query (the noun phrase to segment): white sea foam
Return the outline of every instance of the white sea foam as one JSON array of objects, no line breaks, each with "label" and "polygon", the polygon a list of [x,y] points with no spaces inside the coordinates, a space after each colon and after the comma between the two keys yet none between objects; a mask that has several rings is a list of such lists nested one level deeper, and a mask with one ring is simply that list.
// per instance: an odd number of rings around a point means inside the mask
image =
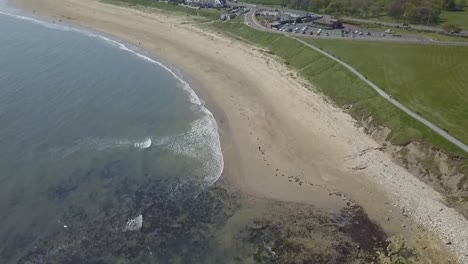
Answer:
[{"label": "white sea foam", "polygon": [[[203,117],[195,121],[191,124],[191,128],[188,132],[163,138],[159,138],[153,139],[149,138],[144,141],[138,141],[114,139],[87,139],[87,143],[99,149],[105,149],[115,147],[133,146],[137,148],[145,149],[153,145],[162,145],[179,154],[202,160],[204,164],[202,171],[204,179],[204,184],[210,185],[217,181],[223,171],[224,165],[217,125],[212,113],[204,107],[198,96],[186,81],[175,72],[179,70],[173,70],[161,63],[148,57],[125,45],[108,37],[104,36],[81,29],[69,27],[64,25],[46,22],[34,18],[12,13],[0,11],[0,14],[36,23],[49,28],[65,31],[71,31],[81,33],[93,38],[101,39],[112,45],[117,47],[122,50],[129,52],[146,61],[150,62],[163,68],[179,81],[179,87],[183,89],[188,95],[191,103],[203,112]],[[68,150],[70,153],[78,150],[81,146],[76,146],[72,151]]]},{"label": "white sea foam", "polygon": [[146,140],[141,142],[137,142],[133,144],[135,148],[144,149],[149,148],[151,146],[152,142],[153,141],[149,138],[147,139]]},{"label": "white sea foam", "polygon": [[203,161],[203,166],[198,173],[203,175],[203,181],[206,185],[210,185],[217,181],[223,170],[224,165],[217,125],[213,115],[204,107],[204,114],[203,118],[198,119],[191,123],[191,127],[189,131],[183,133],[156,139],[153,139],[153,145],[164,147],[178,154],[201,160]]}]

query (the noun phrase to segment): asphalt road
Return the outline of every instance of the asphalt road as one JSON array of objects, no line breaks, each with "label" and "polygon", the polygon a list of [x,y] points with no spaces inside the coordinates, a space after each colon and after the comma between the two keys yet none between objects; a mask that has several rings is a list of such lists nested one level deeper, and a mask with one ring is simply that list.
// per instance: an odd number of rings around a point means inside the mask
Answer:
[{"label": "asphalt road", "polygon": [[[360,22],[361,23],[377,23],[380,25],[384,26],[395,27],[401,25],[401,23],[388,22],[376,20],[368,19],[364,19],[348,17],[343,17],[344,20]],[[410,24],[410,25],[412,29],[428,31],[437,32],[442,32],[443,30],[442,28],[429,26],[420,25],[416,25]],[[464,35],[468,35],[468,31],[466,31],[459,32]]]},{"label": "asphalt road", "polygon": [[380,95],[388,101],[403,111],[428,127],[438,134],[443,137],[457,146],[461,149],[468,153],[468,146],[459,140],[455,138],[445,131],[419,115],[409,109],[397,101],[379,87],[369,80],[363,75],[350,65],[328,53],[296,37],[305,35],[297,34],[287,34],[281,31],[268,29],[259,24],[255,17],[255,8],[252,8],[250,12],[245,15],[245,23],[250,26],[260,30],[283,34],[284,35],[296,40],[318,52],[342,65],[366,83]]}]

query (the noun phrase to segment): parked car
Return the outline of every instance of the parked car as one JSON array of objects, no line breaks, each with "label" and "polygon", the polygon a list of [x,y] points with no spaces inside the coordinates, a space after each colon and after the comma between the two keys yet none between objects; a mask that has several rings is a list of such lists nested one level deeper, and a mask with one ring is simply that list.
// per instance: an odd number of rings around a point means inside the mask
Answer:
[{"label": "parked car", "polygon": [[371,32],[369,30],[367,33],[367,36],[371,36]]},{"label": "parked car", "polygon": [[362,35],[363,35],[363,32],[360,32],[357,34]]},{"label": "parked car", "polygon": [[325,36],[329,36],[329,33],[327,32],[326,31]]}]

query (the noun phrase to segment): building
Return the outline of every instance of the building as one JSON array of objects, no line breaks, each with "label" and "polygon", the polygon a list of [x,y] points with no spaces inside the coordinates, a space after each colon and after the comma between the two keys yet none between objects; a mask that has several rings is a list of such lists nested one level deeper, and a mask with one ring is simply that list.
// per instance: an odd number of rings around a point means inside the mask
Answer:
[{"label": "building", "polygon": [[336,19],[330,19],[322,18],[314,21],[313,20],[313,25],[324,28],[329,29],[338,29],[343,28],[342,22],[340,20]]},{"label": "building", "polygon": [[237,14],[236,13],[226,12],[228,13],[224,13],[220,15],[220,20],[224,21],[226,20],[230,20],[236,18]]}]

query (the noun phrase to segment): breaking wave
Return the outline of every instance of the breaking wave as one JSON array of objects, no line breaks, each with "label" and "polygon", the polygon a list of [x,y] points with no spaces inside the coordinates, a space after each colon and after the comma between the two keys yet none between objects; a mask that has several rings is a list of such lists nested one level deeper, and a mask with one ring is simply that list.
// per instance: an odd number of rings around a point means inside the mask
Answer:
[{"label": "breaking wave", "polygon": [[133,144],[135,148],[144,149],[149,148],[151,146],[152,140],[150,138],[146,139],[147,140],[141,142],[137,142]]},{"label": "breaking wave", "polygon": [[65,150],[61,149],[53,149],[62,157],[66,156],[84,147],[92,147],[98,150],[104,150],[109,148],[122,147],[134,147],[140,149],[145,149],[155,146],[160,146],[179,154],[188,156],[203,161],[203,168],[201,168],[205,185],[210,185],[216,182],[221,175],[224,167],[223,158],[217,124],[211,112],[205,108],[200,100],[190,85],[173,70],[161,63],[136,51],[136,48],[127,46],[119,42],[108,37],[85,30],[43,21],[34,18],[12,13],[0,11],[0,14],[36,23],[49,28],[65,31],[70,31],[80,33],[90,37],[102,40],[120,49],[128,52],[144,60],[163,68],[180,82],[178,86],[184,90],[187,94],[191,103],[195,106],[194,110],[198,110],[203,113],[203,117],[191,123],[191,128],[188,132],[160,138],[153,138],[149,137],[143,140],[113,139],[104,139],[92,138],[86,139]]}]

